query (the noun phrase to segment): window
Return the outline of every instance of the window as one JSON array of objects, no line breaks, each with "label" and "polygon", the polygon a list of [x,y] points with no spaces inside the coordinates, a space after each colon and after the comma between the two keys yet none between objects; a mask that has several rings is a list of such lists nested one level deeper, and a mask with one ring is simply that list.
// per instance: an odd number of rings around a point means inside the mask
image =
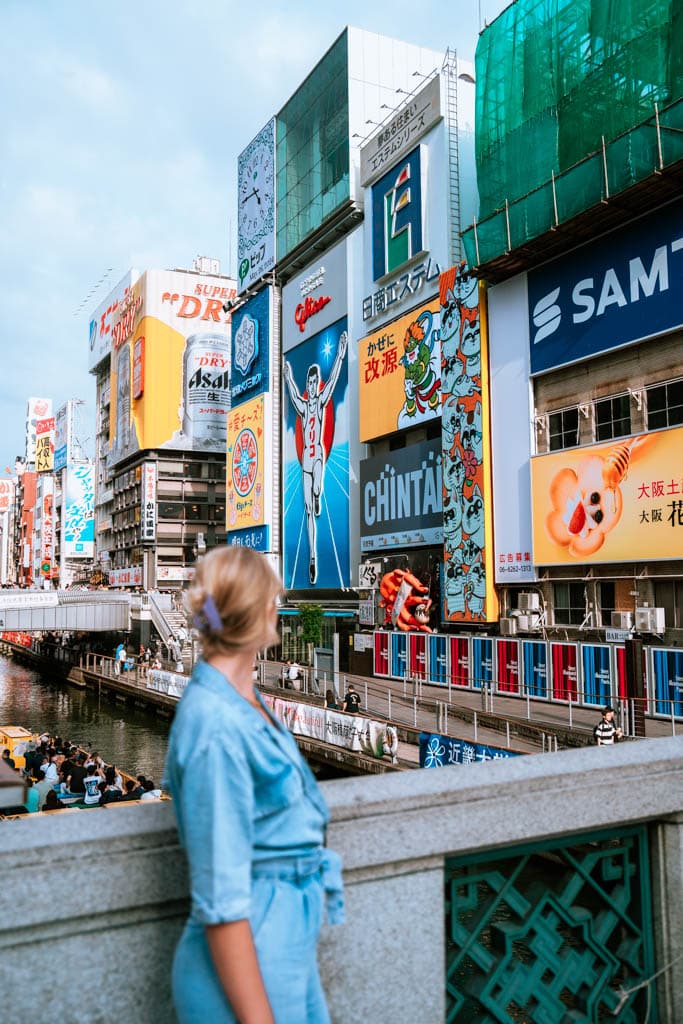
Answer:
[{"label": "window", "polygon": [[549,450],[554,451],[579,445],[579,414],[578,407],[574,407],[548,414],[549,436]]},{"label": "window", "polygon": [[647,424],[648,430],[656,430],[683,423],[683,378],[652,387],[647,389]]},{"label": "window", "polygon": [[631,434],[630,399],[629,394],[626,394],[595,401],[596,440],[601,441]]},{"label": "window", "polygon": [[665,623],[668,628],[683,628],[683,580],[665,580],[663,581],[655,581],[654,588],[655,606],[665,608]]},{"label": "window", "polygon": [[614,581],[600,581],[599,586],[599,593],[601,616],[602,626],[611,627],[611,615],[615,608],[615,585]]},{"label": "window", "polygon": [[583,582],[570,582],[557,583],[553,585],[554,595],[554,620],[556,625],[581,625],[586,615],[586,607],[584,587]]},{"label": "window", "polygon": [[183,504],[180,502],[173,502],[160,500],[158,503],[158,514],[160,519],[168,519],[183,520]]}]

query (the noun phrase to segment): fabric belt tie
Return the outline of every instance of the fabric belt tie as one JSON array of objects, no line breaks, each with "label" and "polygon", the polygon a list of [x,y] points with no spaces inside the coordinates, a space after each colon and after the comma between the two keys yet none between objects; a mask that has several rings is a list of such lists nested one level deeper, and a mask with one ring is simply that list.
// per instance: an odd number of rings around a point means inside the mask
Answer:
[{"label": "fabric belt tie", "polygon": [[316,851],[312,854],[299,857],[280,858],[252,863],[252,878],[263,877],[279,878],[291,881],[300,881],[318,875],[325,894],[325,901],[327,920],[330,925],[342,924],[345,920],[344,895],[341,857],[327,847]]}]

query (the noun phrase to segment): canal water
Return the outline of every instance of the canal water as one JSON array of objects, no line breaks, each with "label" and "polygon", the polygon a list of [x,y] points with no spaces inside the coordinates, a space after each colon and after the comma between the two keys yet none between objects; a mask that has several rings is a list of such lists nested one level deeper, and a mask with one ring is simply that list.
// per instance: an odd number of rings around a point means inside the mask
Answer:
[{"label": "canal water", "polygon": [[0,655],[0,725],[23,726],[37,732],[45,731],[98,751],[104,760],[131,774],[143,774],[160,784],[167,746],[170,721],[145,710],[123,704],[104,694],[100,697],[90,691],[73,687]]}]

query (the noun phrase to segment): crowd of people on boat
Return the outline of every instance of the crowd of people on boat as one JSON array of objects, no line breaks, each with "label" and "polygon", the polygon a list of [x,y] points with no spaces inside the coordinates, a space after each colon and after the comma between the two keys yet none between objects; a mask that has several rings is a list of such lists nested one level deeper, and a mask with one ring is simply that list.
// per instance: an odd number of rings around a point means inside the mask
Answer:
[{"label": "crowd of people on boat", "polygon": [[22,773],[27,786],[26,800],[21,807],[6,810],[5,815],[60,810],[70,806],[84,807],[103,806],[110,803],[126,801],[145,801],[161,799],[162,792],[151,779],[140,773],[135,779],[128,777],[124,779],[115,765],[107,765],[96,750],[85,751],[67,740],[44,733],[36,740],[28,741],[23,752],[25,764],[22,770],[17,768],[8,748],[2,752],[2,760],[5,765]]}]

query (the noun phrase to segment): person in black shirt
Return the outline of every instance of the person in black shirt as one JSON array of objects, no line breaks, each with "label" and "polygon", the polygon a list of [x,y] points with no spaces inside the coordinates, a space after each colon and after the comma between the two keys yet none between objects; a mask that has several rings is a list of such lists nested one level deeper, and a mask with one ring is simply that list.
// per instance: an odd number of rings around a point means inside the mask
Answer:
[{"label": "person in black shirt", "polygon": [[353,685],[349,684],[343,700],[342,709],[344,711],[351,714],[357,714],[360,708],[361,704],[360,698]]},{"label": "person in black shirt", "polygon": [[67,790],[73,794],[85,794],[84,778],[89,774],[89,769],[84,768],[85,754],[78,755],[76,763],[72,766],[69,774],[66,778]]}]

